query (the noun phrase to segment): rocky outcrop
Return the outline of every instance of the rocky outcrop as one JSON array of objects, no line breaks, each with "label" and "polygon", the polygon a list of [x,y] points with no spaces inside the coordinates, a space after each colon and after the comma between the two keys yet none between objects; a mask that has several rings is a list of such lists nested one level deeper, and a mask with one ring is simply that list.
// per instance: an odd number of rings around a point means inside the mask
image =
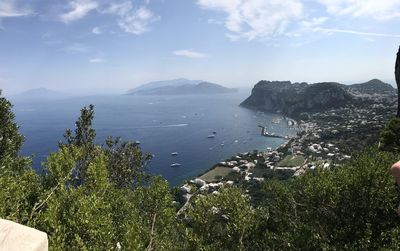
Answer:
[{"label": "rocky outcrop", "polygon": [[319,83],[309,85],[306,83],[292,83],[289,81],[276,81],[272,82],[268,81],[261,81],[253,87],[251,96],[241,103],[242,106],[272,112],[278,112],[290,116],[295,117],[303,112],[316,112],[344,105],[353,98],[351,94],[343,88],[341,84],[329,82]]},{"label": "rocky outcrop", "polygon": [[[303,83],[292,83],[289,81],[260,81],[254,87],[251,94],[240,106],[277,113],[281,113],[288,116],[295,117],[305,112],[319,112],[329,109],[341,107],[351,102],[364,102],[373,99],[377,99],[396,96],[396,91],[392,86],[377,79],[373,79],[364,83],[348,85],[332,82],[326,82],[311,84]],[[397,81],[400,81],[400,64],[399,60],[400,55],[398,53],[398,58],[396,64]]]}]

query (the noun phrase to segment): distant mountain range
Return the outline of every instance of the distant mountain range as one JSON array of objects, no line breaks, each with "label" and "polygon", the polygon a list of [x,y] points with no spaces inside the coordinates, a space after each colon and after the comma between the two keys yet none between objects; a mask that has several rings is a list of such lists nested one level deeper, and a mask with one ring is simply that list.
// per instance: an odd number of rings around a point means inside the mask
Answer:
[{"label": "distant mountain range", "polygon": [[190,80],[181,78],[181,79],[151,82],[140,86],[134,89],[129,90],[127,94],[132,95],[186,95],[193,94],[197,95],[212,94],[219,94],[236,92],[237,89],[223,87],[223,86],[216,84],[200,80]]},{"label": "distant mountain range", "polygon": [[21,99],[30,100],[41,100],[58,99],[68,97],[68,95],[61,92],[56,91],[44,88],[38,88],[34,89],[31,89],[15,95],[11,96],[12,99],[16,99],[21,100]]},{"label": "distant mountain range", "polygon": [[254,87],[250,96],[240,104],[240,106],[273,112],[278,112],[295,117],[303,112],[315,112],[342,106],[350,102],[367,98],[375,98],[385,96],[392,96],[397,95],[397,91],[392,86],[377,79],[374,79],[364,83],[349,85],[345,85],[333,82],[325,82],[312,84],[304,83],[292,83],[289,81],[260,81]]}]

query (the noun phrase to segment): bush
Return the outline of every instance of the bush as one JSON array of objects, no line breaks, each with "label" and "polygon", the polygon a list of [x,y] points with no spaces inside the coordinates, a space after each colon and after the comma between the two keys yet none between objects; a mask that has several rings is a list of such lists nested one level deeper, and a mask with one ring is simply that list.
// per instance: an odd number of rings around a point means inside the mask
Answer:
[{"label": "bush", "polygon": [[263,223],[270,234],[265,241],[266,245],[274,249],[281,249],[285,248],[307,250],[374,250],[384,247],[391,247],[400,243],[400,237],[392,234],[399,231],[399,218],[395,212],[398,201],[398,193],[393,183],[393,179],[389,173],[389,169],[395,158],[392,154],[380,152],[374,149],[369,149],[354,157],[354,161],[334,170],[319,170],[314,173],[310,173],[285,183],[275,181],[265,182],[263,189],[264,196],[263,205],[268,211],[270,218]]},{"label": "bush", "polygon": [[400,118],[396,117],[396,118],[391,119],[382,132],[380,136],[381,147],[380,145],[381,150],[399,152],[400,150]]}]

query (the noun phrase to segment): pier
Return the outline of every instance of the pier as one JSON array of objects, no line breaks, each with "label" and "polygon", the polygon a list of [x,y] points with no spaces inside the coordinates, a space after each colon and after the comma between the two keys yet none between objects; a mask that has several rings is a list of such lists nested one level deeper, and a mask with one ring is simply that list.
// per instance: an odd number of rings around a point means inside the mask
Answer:
[{"label": "pier", "polygon": [[260,125],[257,126],[261,128],[261,136],[267,137],[282,138],[289,138],[286,136],[272,134],[267,131],[267,127]]}]

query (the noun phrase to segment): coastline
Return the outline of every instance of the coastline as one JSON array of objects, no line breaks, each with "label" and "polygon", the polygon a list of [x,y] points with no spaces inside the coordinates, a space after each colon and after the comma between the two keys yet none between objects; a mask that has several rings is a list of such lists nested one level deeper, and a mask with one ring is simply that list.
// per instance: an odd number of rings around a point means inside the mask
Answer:
[{"label": "coastline", "polygon": [[312,172],[318,169],[331,169],[338,168],[351,158],[351,154],[366,147],[371,147],[379,141],[380,132],[384,126],[396,113],[397,100],[390,96],[384,96],[385,99],[379,98],[368,98],[336,108],[332,108],[322,112],[301,113],[296,122],[297,134],[274,149],[268,148],[262,151],[256,151],[236,154],[225,160],[216,164],[206,171],[197,175],[194,179],[184,182],[181,187],[177,187],[176,200],[186,207],[195,197],[211,193],[218,193],[219,188],[224,186],[237,185],[244,186],[250,193],[259,187],[264,180],[274,179],[285,180],[302,175],[308,172]]},{"label": "coastline", "polygon": [[[242,164],[247,164],[255,161],[258,162],[257,158],[254,157],[259,157],[260,157],[264,155],[267,155],[273,152],[278,152],[278,155],[283,154],[282,149],[288,148],[292,142],[299,138],[298,133],[301,132],[301,126],[298,126],[296,135],[288,139],[285,139],[284,143],[274,148],[269,147],[265,147],[265,150],[252,150],[247,152],[239,153],[232,155],[231,157],[219,162],[215,164],[209,169],[203,172],[198,174],[195,178],[196,179],[202,179],[202,177],[208,176],[211,172],[215,171],[216,168],[223,167],[227,167],[232,169],[235,167],[229,167],[226,163],[231,161],[235,161],[235,159],[239,159],[239,160],[246,157],[246,156],[252,158],[253,161],[246,160],[249,162]],[[294,119],[290,119],[290,121],[294,121],[296,125],[300,125]],[[255,156],[251,153],[254,153],[257,152],[257,155]],[[240,157],[240,159],[238,158],[236,157]]]},{"label": "coastline", "polygon": [[[261,168],[268,168],[273,171],[274,165],[269,161],[265,161],[268,157],[275,164],[281,160],[286,156],[284,150],[290,148],[290,145],[299,138],[299,132],[301,132],[303,127],[295,120],[291,118],[285,117],[284,119],[289,125],[289,120],[292,126],[287,126],[295,129],[296,133],[288,138],[281,137],[285,140],[282,144],[274,148],[266,147],[262,150],[252,150],[247,152],[237,153],[224,160],[221,161],[215,164],[210,168],[196,175],[193,179],[181,183],[181,188],[195,183],[199,180],[203,181],[207,184],[218,184],[221,186],[226,183],[232,184],[232,182],[238,182],[241,176],[245,180],[253,179],[261,182],[264,178],[262,176],[263,172],[257,172],[261,175],[254,175],[249,171],[255,168],[261,169],[258,165],[265,165]],[[261,163],[260,159],[265,159]],[[228,179],[230,178],[234,178],[234,180]],[[218,175],[222,173],[224,175]]]}]

